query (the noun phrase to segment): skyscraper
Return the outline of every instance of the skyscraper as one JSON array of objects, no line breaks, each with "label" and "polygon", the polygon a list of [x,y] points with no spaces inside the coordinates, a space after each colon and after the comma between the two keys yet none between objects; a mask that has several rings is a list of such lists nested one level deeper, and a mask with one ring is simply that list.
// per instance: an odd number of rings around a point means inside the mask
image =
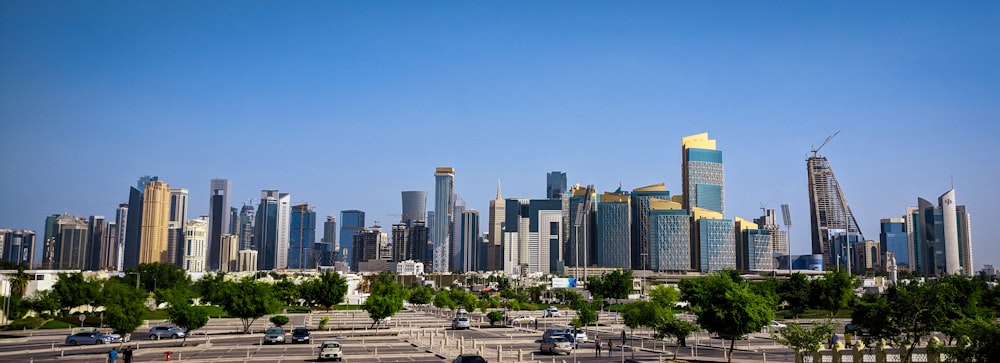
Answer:
[{"label": "skyscraper", "polygon": [[480,229],[479,228],[480,220],[478,211],[473,209],[462,211],[459,228],[461,239],[461,248],[460,255],[462,259],[459,270],[464,271],[481,271],[483,269],[478,258],[479,254]]},{"label": "skyscraper", "polygon": [[450,243],[451,232],[450,228],[454,220],[453,215],[455,203],[454,194],[454,168],[450,167],[437,167],[435,173],[435,220],[432,228],[433,250],[432,271],[437,272],[447,272],[450,265],[449,261]]},{"label": "skyscraper", "polygon": [[670,200],[670,193],[667,191],[664,183],[659,183],[634,189],[631,194],[631,210],[632,216],[631,237],[632,249],[631,264],[632,268],[638,270],[647,270],[651,268],[651,263],[650,220],[650,203],[652,199]]},{"label": "skyscraper", "polygon": [[449,239],[450,243],[449,252],[449,271],[466,271],[463,265],[463,254],[464,240],[462,239],[461,218],[465,209],[465,200],[456,194],[453,194],[455,200],[452,215],[454,219],[449,228],[451,235]]},{"label": "skyscraper", "polygon": [[[287,213],[282,216],[281,209],[282,202],[287,205],[290,197],[288,193],[281,193],[277,190],[262,190],[260,203],[257,209],[253,239],[253,244],[258,252],[258,270],[271,270],[284,268],[287,264],[288,233],[289,231]],[[283,256],[285,262],[280,262]],[[283,239],[284,245],[280,244]],[[279,251],[284,248],[284,252]]]},{"label": "skyscraper", "polygon": [[880,220],[880,239],[881,249],[884,253],[882,264],[884,266],[888,266],[887,261],[889,255],[895,258],[897,266],[902,270],[908,270],[911,268],[910,259],[910,252],[908,246],[907,235],[905,227],[905,220],[902,218],[889,218]]},{"label": "skyscraper", "polygon": [[365,220],[365,212],[358,210],[345,210],[341,212],[341,223],[339,239],[341,255],[345,257],[345,262],[352,266],[356,265],[357,261],[353,245],[353,237],[364,230]]},{"label": "skyscraper", "polygon": [[136,187],[130,188],[129,200],[126,209],[119,207],[119,218],[124,211],[126,217],[118,222],[120,228],[124,227],[124,233],[121,233],[120,239],[124,242],[121,247],[122,253],[120,258],[121,262],[119,270],[130,267],[137,267],[140,262],[140,244],[142,237],[142,233],[144,196],[147,184],[153,181],[158,181],[158,177],[148,175],[139,178]]},{"label": "skyscraper", "polygon": [[650,269],[656,271],[688,271],[692,269],[691,248],[691,219],[687,210],[684,210],[681,203],[654,198],[649,201],[650,213],[649,217],[650,253]]},{"label": "skyscraper", "polygon": [[567,192],[567,177],[565,172],[553,171],[547,174],[546,199],[560,199],[563,193]]},{"label": "skyscraper", "polygon": [[824,259],[824,268],[833,268],[837,262],[835,256],[840,255],[851,255],[837,252],[833,243],[834,237],[839,234],[846,234],[850,240],[864,240],[855,218],[848,205],[847,200],[826,157],[821,157],[815,154],[807,159],[808,185],[810,205],[810,215],[812,250],[813,254],[822,254]]},{"label": "skyscraper", "polygon": [[487,257],[487,265],[486,267],[488,271],[504,271],[503,258],[504,253],[503,246],[503,227],[505,219],[505,208],[506,204],[502,197],[501,192],[500,183],[498,179],[496,199],[489,201],[489,209],[488,234],[489,244],[486,251]]},{"label": "skyscraper", "polygon": [[5,262],[11,263],[24,266],[28,269],[33,269],[33,255],[35,239],[35,232],[30,230],[0,229],[0,259]]},{"label": "skyscraper", "polygon": [[736,255],[736,260],[737,268],[742,271],[766,271],[774,269],[774,259],[772,253],[772,242],[769,230],[759,228],[757,224],[747,221],[737,217],[735,221]]},{"label": "skyscraper", "polygon": [[606,192],[600,196],[597,208],[597,265],[601,267],[627,269],[632,269],[631,262],[632,249],[631,236],[630,195],[625,192]]},{"label": "skyscraper", "polygon": [[138,263],[152,263],[156,262],[163,263],[167,262],[168,233],[170,206],[170,189],[166,182],[155,180],[147,183],[143,196],[142,214],[140,227],[139,258]]},{"label": "skyscraper", "polygon": [[66,214],[47,216],[46,225],[46,233],[42,269],[56,269],[61,270],[70,269],[85,270],[89,236],[88,238],[89,228],[87,220]]},{"label": "skyscraper", "polygon": [[691,210],[695,207],[717,212],[724,213],[724,172],[722,156],[722,152],[716,149],[716,140],[708,138],[708,132],[682,138],[682,179],[684,194],[684,209]]},{"label": "skyscraper", "polygon": [[423,191],[402,191],[402,214],[400,220],[401,223],[407,223],[407,221],[425,220],[427,192]]},{"label": "skyscraper", "polygon": [[210,192],[209,215],[207,269],[211,271],[218,270],[220,261],[221,236],[223,234],[230,233],[230,217],[231,219],[229,197],[231,184],[228,179],[211,179],[210,184]]},{"label": "skyscraper", "polygon": [[692,211],[696,232],[694,236],[695,245],[692,249],[693,264],[696,270],[705,273],[737,268],[736,257],[735,225],[732,220],[722,218],[722,214],[718,212],[697,208]]},{"label": "skyscraper", "polygon": [[208,225],[205,221],[196,219],[187,221],[184,229],[185,233],[185,242],[182,247],[184,251],[181,265],[184,270],[190,272],[205,272],[206,265]]},{"label": "skyscraper", "polygon": [[973,272],[969,218],[965,206],[956,205],[955,190],[951,189],[939,197],[937,206],[922,198],[918,198],[918,206],[908,208],[907,225],[908,240],[912,242],[914,257],[915,271],[925,276],[940,276],[952,274],[960,274],[972,276]]},{"label": "skyscraper", "polygon": [[253,233],[254,233],[254,207],[249,204],[244,204],[240,211],[238,236],[239,238],[239,250],[251,249]]},{"label": "skyscraper", "polygon": [[564,251],[566,265],[580,267],[595,265],[597,253],[595,239],[597,228],[594,228],[597,203],[596,204],[597,194],[592,188],[575,185],[570,190],[571,196],[568,203],[569,213],[569,220],[572,226]]},{"label": "skyscraper", "polygon": [[104,216],[93,215],[89,217],[88,224],[89,228],[84,270],[95,271],[101,270],[101,258],[102,250],[105,246],[105,241],[107,237],[107,228]]},{"label": "skyscraper", "polygon": [[315,243],[316,214],[312,207],[306,203],[297,205],[291,207],[290,241],[290,246],[288,252],[288,268],[293,269],[314,269],[318,262],[315,258],[320,255],[317,253]]},{"label": "skyscraper", "polygon": [[337,246],[337,227],[336,218],[333,216],[327,216],[323,226],[323,237],[317,245],[317,250],[320,254],[319,265],[324,266],[332,266],[335,260],[335,254],[338,249]]},{"label": "skyscraper", "polygon": [[239,248],[239,240],[238,236],[231,234],[224,234],[221,238],[220,269],[219,272],[238,272]]},{"label": "skyscraper", "polygon": [[168,233],[167,262],[181,267],[184,257],[184,244],[186,239],[184,229],[187,220],[188,208],[188,189],[170,189],[170,215],[168,225]]},{"label": "skyscraper", "polygon": [[124,268],[123,263],[124,265],[126,238],[129,210],[129,203],[121,203],[116,210],[115,221],[117,232],[116,238],[113,244],[114,251],[110,261],[114,271],[122,271]]},{"label": "skyscraper", "polygon": [[761,229],[768,230],[772,240],[772,253],[780,255],[789,255],[789,249],[787,233],[781,230],[776,218],[776,211],[773,209],[762,209],[765,214],[753,221]]}]

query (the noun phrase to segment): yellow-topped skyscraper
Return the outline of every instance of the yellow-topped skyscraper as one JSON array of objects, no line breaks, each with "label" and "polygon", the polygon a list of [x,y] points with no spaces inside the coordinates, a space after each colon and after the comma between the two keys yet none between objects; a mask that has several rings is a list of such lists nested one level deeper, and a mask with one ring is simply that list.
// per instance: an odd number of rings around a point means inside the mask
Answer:
[{"label": "yellow-topped skyscraper", "polygon": [[139,245],[139,263],[167,263],[168,234],[170,211],[170,189],[167,183],[158,180],[154,180],[146,184],[143,200],[142,212],[140,228],[142,233]]},{"label": "yellow-topped skyscraper", "polygon": [[722,152],[716,149],[716,140],[709,138],[708,133],[702,133],[682,138],[682,185],[684,197],[683,202],[683,208],[690,211],[697,208],[720,213],[724,213],[724,170],[722,156]]}]

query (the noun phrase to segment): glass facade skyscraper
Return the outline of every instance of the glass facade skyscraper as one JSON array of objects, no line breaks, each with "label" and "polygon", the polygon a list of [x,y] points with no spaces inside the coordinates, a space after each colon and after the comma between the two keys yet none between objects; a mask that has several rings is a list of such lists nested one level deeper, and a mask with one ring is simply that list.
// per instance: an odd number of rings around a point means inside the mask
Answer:
[{"label": "glass facade skyscraper", "polygon": [[[905,222],[903,218],[891,218],[880,220],[880,233],[879,237],[882,251],[884,251],[886,257],[890,252],[895,259],[897,266],[905,270],[909,270],[911,266],[909,258],[910,254],[908,246],[907,234],[905,228]],[[882,265],[887,267],[887,261],[883,261]]]},{"label": "glass facade skyscraper", "polygon": [[353,258],[354,250],[353,244],[354,236],[364,230],[365,220],[365,212],[358,210],[345,210],[341,212],[341,222],[339,239],[340,249],[340,253],[344,260],[352,266],[355,266],[357,261]]},{"label": "glass facade skyscraper", "polygon": [[221,246],[221,235],[229,233],[231,218],[229,197],[231,185],[228,179],[211,179],[210,184],[209,220],[208,237],[208,251],[206,264],[207,270],[214,271],[219,269]]},{"label": "glass facade skyscraper", "polygon": [[721,219],[701,218],[696,220],[698,226],[697,253],[698,258],[696,267],[698,271],[705,273],[737,268],[735,256],[735,227],[733,221],[728,219]]},{"label": "glass facade skyscraper", "polygon": [[708,138],[707,132],[682,138],[682,179],[684,194],[684,208],[690,210],[694,208],[700,208],[724,214],[724,172],[722,156],[722,152],[716,149],[716,140]]},{"label": "glass facade skyscraper", "polygon": [[631,239],[630,196],[626,193],[606,193],[600,196],[597,208],[597,267],[631,269]]},{"label": "glass facade skyscraper", "polygon": [[547,176],[546,199],[560,199],[563,193],[567,192],[567,176],[565,172],[555,171],[551,171]]},{"label": "glass facade skyscraper", "polygon": [[318,262],[316,258],[318,256],[315,244],[316,214],[312,207],[307,204],[302,204],[291,207],[291,212],[290,233],[288,255],[288,269],[314,269]]},{"label": "glass facade skyscraper", "polygon": [[685,211],[680,203],[656,199],[650,200],[649,223],[650,261],[649,269],[656,271],[691,271],[691,219],[686,209]]},{"label": "glass facade skyscraper", "polygon": [[450,266],[450,249],[451,228],[454,221],[453,213],[455,205],[454,190],[454,167],[438,167],[435,171],[435,218],[432,225],[432,272],[446,272]]},{"label": "glass facade skyscraper", "polygon": [[256,211],[252,246],[258,251],[257,270],[272,270],[277,268],[278,229],[278,218],[279,202],[280,193],[276,190],[263,190],[261,193],[261,199]]},{"label": "glass facade skyscraper", "polygon": [[810,221],[812,250],[813,254],[820,254],[824,256],[824,268],[833,268],[836,264],[835,258],[838,254],[831,239],[837,230],[845,232],[850,235],[859,235],[858,240],[864,239],[856,220],[847,203],[846,198],[826,157],[820,157],[815,155],[807,159],[808,185],[810,204]]},{"label": "glass facade skyscraper", "polygon": [[670,193],[667,191],[664,183],[661,183],[633,189],[631,196],[632,219],[631,234],[632,251],[631,264],[633,269],[642,270],[646,270],[651,268],[650,218],[650,201],[654,198],[667,201],[670,200]]}]

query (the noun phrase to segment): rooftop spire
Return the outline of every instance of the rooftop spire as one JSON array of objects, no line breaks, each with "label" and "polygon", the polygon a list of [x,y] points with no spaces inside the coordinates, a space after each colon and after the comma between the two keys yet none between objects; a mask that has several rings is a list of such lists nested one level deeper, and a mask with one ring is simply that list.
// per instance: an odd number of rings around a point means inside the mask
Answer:
[{"label": "rooftop spire", "polygon": [[498,179],[498,183],[496,200],[502,200],[500,183],[500,179]]}]

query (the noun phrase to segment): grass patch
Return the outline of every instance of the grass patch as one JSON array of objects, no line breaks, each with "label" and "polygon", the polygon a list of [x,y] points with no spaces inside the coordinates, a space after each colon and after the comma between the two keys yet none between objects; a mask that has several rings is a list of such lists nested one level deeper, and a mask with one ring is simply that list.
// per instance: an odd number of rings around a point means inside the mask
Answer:
[{"label": "grass patch", "polygon": [[12,322],[4,329],[7,330],[40,329],[45,323],[47,319],[39,317],[28,317],[30,318],[19,319]]},{"label": "grass patch", "polygon": [[334,305],[331,310],[363,310],[361,305]]},{"label": "grass patch", "polygon": [[170,318],[165,310],[151,310],[153,311],[148,311],[143,314],[142,319],[145,320],[166,320]]},{"label": "grass patch", "polygon": [[309,313],[313,310],[307,306],[300,306],[297,305],[293,306],[287,306],[285,309],[286,313],[290,314],[303,313]]},{"label": "grass patch", "polygon": [[40,329],[65,329],[79,327],[79,324],[71,324],[63,321],[57,320],[50,320],[41,325]]},{"label": "grass patch", "polygon": [[[798,319],[823,320],[824,319],[830,318],[828,310],[809,309],[798,316]],[[778,319],[791,319],[795,318],[790,310],[780,310],[775,314]],[[842,319],[851,319],[852,310],[846,309],[837,313],[833,318]]]}]

